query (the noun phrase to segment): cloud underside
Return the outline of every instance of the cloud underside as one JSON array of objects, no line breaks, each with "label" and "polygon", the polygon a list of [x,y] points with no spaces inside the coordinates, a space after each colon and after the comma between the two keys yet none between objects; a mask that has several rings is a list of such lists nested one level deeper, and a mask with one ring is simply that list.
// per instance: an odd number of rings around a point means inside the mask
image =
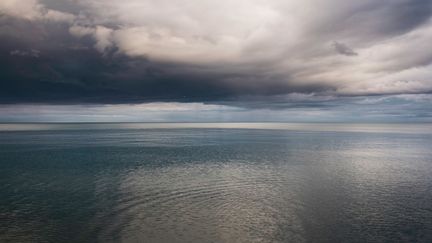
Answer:
[{"label": "cloud underside", "polygon": [[239,106],[289,106],[294,97],[305,100],[316,99],[312,104],[316,107],[323,103],[321,99],[343,99],[347,97],[418,94],[432,93],[432,21],[432,0],[394,0],[372,1],[315,0],[306,2],[278,0],[265,1],[193,0],[176,2],[164,0],[82,0],[66,1],[44,0],[1,0],[0,5],[0,103],[38,103],[71,104],[89,103],[110,104],[154,102],[197,102],[225,104]]}]

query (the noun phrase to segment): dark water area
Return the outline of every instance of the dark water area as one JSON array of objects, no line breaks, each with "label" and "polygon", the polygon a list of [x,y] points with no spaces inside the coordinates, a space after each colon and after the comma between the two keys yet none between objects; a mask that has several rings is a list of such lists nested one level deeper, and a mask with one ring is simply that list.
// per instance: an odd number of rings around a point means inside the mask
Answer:
[{"label": "dark water area", "polygon": [[429,126],[379,125],[280,125],[183,125],[118,125],[77,124],[61,125],[1,124],[0,129],[0,242],[416,242],[432,242],[432,131]]}]

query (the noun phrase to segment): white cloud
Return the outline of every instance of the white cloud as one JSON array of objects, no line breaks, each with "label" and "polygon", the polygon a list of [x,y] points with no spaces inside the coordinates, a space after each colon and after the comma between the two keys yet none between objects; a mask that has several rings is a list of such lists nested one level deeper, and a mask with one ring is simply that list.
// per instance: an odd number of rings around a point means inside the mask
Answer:
[{"label": "white cloud", "polygon": [[[174,3],[168,0],[132,0],[127,2],[116,0],[80,0],[100,25],[104,23],[116,23],[117,27],[90,31],[86,27],[80,31],[70,29],[75,35],[89,34],[94,36],[97,49],[102,52],[115,45],[121,53],[134,57],[145,57],[151,60],[206,65],[215,69],[232,69],[237,67],[232,65],[251,65],[246,71],[254,70],[257,65],[266,67],[262,74],[273,73],[295,84],[310,84],[335,86],[338,93],[350,94],[408,92],[415,92],[432,88],[432,75],[426,70],[404,70],[426,66],[432,62],[432,53],[428,47],[432,40],[432,24],[429,22],[411,32],[404,29],[408,22],[416,20],[417,16],[409,16],[405,19],[389,21],[384,18],[383,14],[391,14],[397,11],[404,13],[404,6],[410,5],[409,1],[384,1],[380,3],[371,0],[358,2],[335,0],[316,0],[307,2],[272,0],[268,1],[258,0],[239,1],[221,0],[182,1]],[[338,56],[332,48],[346,56]],[[349,47],[344,43],[350,43]]]},{"label": "white cloud", "polygon": [[95,28],[91,27],[87,27],[78,25],[74,25],[69,28],[69,31],[73,36],[78,37],[83,37],[87,35],[93,35],[95,32]]},{"label": "white cloud", "polygon": [[0,12],[14,17],[26,19],[31,20],[46,20],[62,22],[73,22],[75,16],[71,14],[46,8],[43,4],[41,4],[36,0],[2,0],[0,3]]}]

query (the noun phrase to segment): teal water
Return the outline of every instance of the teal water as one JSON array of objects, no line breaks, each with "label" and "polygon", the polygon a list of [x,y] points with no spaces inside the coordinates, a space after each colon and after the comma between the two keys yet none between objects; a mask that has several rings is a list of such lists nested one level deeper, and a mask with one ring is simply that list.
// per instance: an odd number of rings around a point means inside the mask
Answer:
[{"label": "teal water", "polygon": [[432,242],[432,126],[425,124],[398,125],[394,124],[192,124],[0,124],[0,242]]}]

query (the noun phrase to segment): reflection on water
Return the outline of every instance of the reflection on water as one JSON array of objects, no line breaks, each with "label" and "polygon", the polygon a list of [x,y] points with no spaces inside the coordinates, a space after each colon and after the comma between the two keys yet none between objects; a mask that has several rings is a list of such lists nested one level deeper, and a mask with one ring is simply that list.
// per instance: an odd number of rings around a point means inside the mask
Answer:
[{"label": "reflection on water", "polygon": [[254,129],[227,128],[222,123],[215,128],[170,127],[172,129],[143,127],[105,127],[101,129],[90,129],[86,123],[70,129],[11,129],[0,133],[0,242],[432,242],[432,135],[426,132],[422,134],[406,128],[380,133],[376,127],[364,125],[363,131],[343,128],[339,131],[316,129]]}]

